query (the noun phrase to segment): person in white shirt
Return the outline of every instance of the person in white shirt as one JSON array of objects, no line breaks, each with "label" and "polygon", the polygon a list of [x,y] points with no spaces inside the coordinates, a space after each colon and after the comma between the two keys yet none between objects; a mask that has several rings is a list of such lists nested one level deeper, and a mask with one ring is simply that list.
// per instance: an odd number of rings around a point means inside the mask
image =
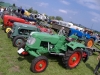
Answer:
[{"label": "person in white shirt", "polygon": [[45,14],[39,14],[38,13],[37,18],[43,21],[47,20],[46,19],[46,18]]},{"label": "person in white shirt", "polygon": [[4,9],[5,8],[1,8],[1,12],[3,13]]}]

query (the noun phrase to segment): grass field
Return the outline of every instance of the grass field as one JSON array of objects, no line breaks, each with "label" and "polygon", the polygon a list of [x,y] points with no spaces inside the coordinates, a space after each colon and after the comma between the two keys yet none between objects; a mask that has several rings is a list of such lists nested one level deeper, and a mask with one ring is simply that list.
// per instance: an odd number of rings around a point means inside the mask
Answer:
[{"label": "grass field", "polygon": [[[34,75],[37,73],[33,73],[30,70],[30,65],[33,58],[32,56],[25,57],[25,58],[18,55],[17,52],[17,48],[13,47],[12,44],[11,40],[7,38],[7,34],[3,32],[5,31],[1,30],[1,26],[0,28],[0,75]],[[97,55],[97,53],[92,56],[90,56],[89,60],[84,64],[81,60],[81,62],[76,68],[69,70],[64,68],[62,64],[61,58],[59,57],[49,57],[48,55],[49,63],[49,64],[47,68],[44,72],[40,73],[38,73],[36,74],[39,75],[94,75],[93,72],[93,71],[95,67],[98,62],[96,59]]]}]

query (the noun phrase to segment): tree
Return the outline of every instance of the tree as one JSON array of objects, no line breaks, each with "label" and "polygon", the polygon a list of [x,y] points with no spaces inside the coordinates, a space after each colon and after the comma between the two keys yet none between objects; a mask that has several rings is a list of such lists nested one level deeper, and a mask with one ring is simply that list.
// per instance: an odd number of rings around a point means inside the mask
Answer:
[{"label": "tree", "polygon": [[31,13],[33,12],[33,8],[32,7],[27,10],[27,11]]},{"label": "tree", "polygon": [[16,7],[15,3],[13,3],[13,6]]},{"label": "tree", "polygon": [[6,2],[0,1],[0,3],[4,3]]},{"label": "tree", "polygon": [[38,14],[38,11],[37,10],[33,10],[33,12],[31,13]]},{"label": "tree", "polygon": [[53,20],[55,19],[55,16],[49,16],[50,19]]},{"label": "tree", "polygon": [[56,20],[62,20],[63,22],[63,18],[59,16],[56,16]]}]

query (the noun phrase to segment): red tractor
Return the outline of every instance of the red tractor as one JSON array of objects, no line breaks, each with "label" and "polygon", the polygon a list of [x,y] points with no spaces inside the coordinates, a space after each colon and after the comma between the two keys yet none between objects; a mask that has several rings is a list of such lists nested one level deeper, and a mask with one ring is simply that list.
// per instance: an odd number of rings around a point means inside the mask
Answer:
[{"label": "red tractor", "polygon": [[[32,21],[34,22],[30,21],[32,22],[28,21],[26,21],[26,20],[21,18],[9,15],[4,15],[3,18],[3,26],[2,27],[7,34],[11,29],[13,27],[13,23],[16,22],[18,22],[28,24],[36,25],[36,22]],[[45,27],[41,25],[37,25],[38,28],[43,32],[52,33],[52,31],[48,28]]]},{"label": "red tractor", "polygon": [[12,27],[14,22],[17,22],[29,24],[30,23],[25,20],[24,19],[13,16],[8,15],[4,15],[3,18],[3,24],[2,28],[3,28],[5,32],[9,32],[9,29],[10,31]]}]

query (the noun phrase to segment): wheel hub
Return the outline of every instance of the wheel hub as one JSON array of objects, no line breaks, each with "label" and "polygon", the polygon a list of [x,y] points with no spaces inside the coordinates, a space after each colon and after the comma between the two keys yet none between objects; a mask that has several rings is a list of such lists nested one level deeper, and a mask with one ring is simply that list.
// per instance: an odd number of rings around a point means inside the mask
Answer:
[{"label": "wheel hub", "polygon": [[39,66],[41,69],[42,65],[42,64],[40,64]]},{"label": "wheel hub", "polygon": [[6,31],[7,34],[11,29],[12,28],[7,28]]},{"label": "wheel hub", "polygon": [[23,42],[23,40],[22,39],[18,39],[16,42],[17,47],[18,46],[22,44]]},{"label": "wheel hub", "polygon": [[92,40],[90,40],[87,45],[88,47],[92,47],[93,43]]},{"label": "wheel hub", "polygon": [[72,61],[76,61],[76,57],[74,57],[73,56]]}]

